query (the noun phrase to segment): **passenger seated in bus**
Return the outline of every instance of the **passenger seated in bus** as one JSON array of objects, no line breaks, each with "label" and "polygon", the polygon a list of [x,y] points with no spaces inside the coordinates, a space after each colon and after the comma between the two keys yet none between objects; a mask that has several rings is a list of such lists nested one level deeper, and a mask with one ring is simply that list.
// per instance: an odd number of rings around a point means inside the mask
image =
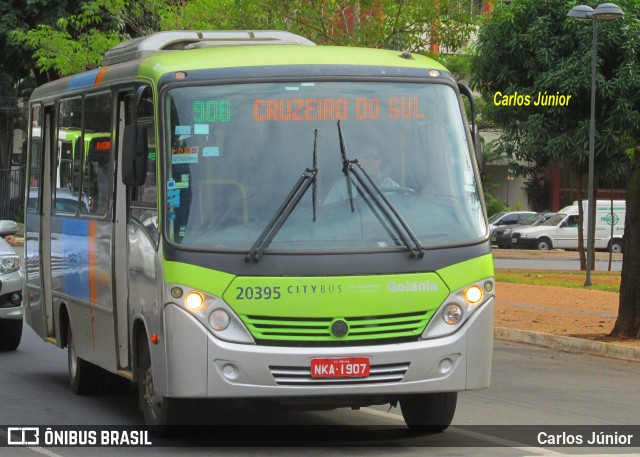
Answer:
[{"label": "passenger seated in bus", "polygon": [[[382,162],[382,155],[377,144],[366,144],[357,155],[358,162],[381,190],[401,187],[398,183],[384,173],[381,168]],[[323,203],[328,204],[349,199],[347,184],[343,175],[333,185]],[[352,193],[353,197],[357,197],[356,181],[352,178]]]}]

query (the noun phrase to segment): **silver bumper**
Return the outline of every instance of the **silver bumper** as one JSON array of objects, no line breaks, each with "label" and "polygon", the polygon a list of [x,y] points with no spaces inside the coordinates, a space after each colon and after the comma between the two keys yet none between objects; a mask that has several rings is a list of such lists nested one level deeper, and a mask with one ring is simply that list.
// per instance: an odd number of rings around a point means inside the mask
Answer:
[{"label": "silver bumper", "polygon": [[[220,341],[188,313],[171,304],[165,308],[165,328],[171,330],[167,333],[165,349],[167,358],[166,377],[159,385],[164,385],[164,395],[172,397],[210,398],[231,397],[263,397],[358,395],[383,395],[480,389],[489,387],[493,345],[493,298],[480,307],[456,333],[445,337],[408,343],[351,347],[311,348],[278,347],[237,344]],[[312,378],[310,374],[310,361],[314,358],[355,357],[370,357],[371,374],[364,378]]]}]

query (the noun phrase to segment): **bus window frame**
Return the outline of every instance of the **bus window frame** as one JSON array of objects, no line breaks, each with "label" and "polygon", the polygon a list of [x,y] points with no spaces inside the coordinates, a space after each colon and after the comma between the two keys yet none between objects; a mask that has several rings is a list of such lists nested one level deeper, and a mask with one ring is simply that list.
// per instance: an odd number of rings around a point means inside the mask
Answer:
[{"label": "bus window frame", "polygon": [[[61,140],[59,134],[61,128],[70,128],[60,126],[60,107],[65,101],[80,99],[81,106],[80,132],[79,138],[72,141],[71,180],[74,180],[73,173],[75,169],[76,154],[80,154],[80,159],[77,180],[78,186],[75,212],[58,209],[55,203],[57,196],[56,180],[52,182],[52,204],[51,211],[53,215],[70,216],[95,220],[107,220],[111,215],[114,199],[114,187],[113,182],[115,178],[114,127],[113,123],[114,103],[114,96],[113,89],[101,90],[70,94],[65,97],[58,98],[55,102],[55,147],[52,151],[52,164],[55,164],[55,177],[59,172],[61,166],[58,162],[59,144]],[[95,214],[91,212],[89,206],[84,212],[81,205],[82,193],[84,188],[85,170],[88,153],[85,147],[86,121],[85,116],[85,103],[87,97],[98,97],[102,95],[108,95],[111,103],[109,114],[109,136],[111,143],[110,155],[108,165],[107,188],[107,206],[104,214]]]},{"label": "bus window frame", "polygon": [[[126,95],[130,104],[129,109],[125,109],[127,118],[125,128],[133,125],[136,130],[146,129],[146,150],[147,156],[144,160],[145,180],[139,185],[130,185],[123,181],[128,190],[128,218],[143,227],[154,243],[156,250],[160,243],[159,221],[158,164],[158,139],[156,133],[156,126],[158,121],[155,116],[156,98],[152,85],[146,83],[137,86]],[[153,163],[153,182],[150,186],[147,181],[150,177],[148,156],[150,143],[154,144],[156,157]],[[140,198],[148,187],[155,187],[155,195],[151,201]],[[140,113],[142,104],[148,101],[152,111]],[[147,217],[139,218],[136,213],[146,213],[151,213]],[[126,161],[125,154],[120,150],[120,159]],[[124,129],[119,135],[125,135]],[[125,171],[123,167],[123,175]]]},{"label": "bus window frame", "polygon": [[[35,102],[30,104],[30,128],[28,133],[29,149],[29,155],[27,156],[28,164],[28,186],[26,186],[25,207],[27,213],[39,213],[41,206],[42,194],[41,190],[43,177],[43,159],[44,161],[43,150],[44,145],[43,138],[44,106],[43,102]],[[36,190],[35,206],[31,207],[29,204],[29,199],[32,187]],[[34,176],[33,170],[34,156],[37,156],[38,162],[37,172]],[[38,107],[38,116],[37,114],[38,127],[34,125],[35,118],[34,115],[34,107]],[[34,134],[36,127],[40,129],[40,135],[36,138]],[[31,185],[34,177],[36,181],[35,187]],[[34,151],[34,145],[37,145],[37,149]]]}]

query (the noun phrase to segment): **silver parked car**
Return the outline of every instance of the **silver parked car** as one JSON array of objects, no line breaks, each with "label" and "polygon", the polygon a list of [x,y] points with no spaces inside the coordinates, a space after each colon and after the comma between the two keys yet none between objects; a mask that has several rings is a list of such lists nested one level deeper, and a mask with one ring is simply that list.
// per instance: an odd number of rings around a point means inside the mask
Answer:
[{"label": "silver parked car", "polygon": [[517,224],[498,226],[491,236],[491,240],[492,244],[497,244],[499,248],[512,248],[512,233],[519,229],[531,226],[536,226],[546,221],[556,214],[555,212],[544,212],[540,213],[537,213]]},{"label": "silver parked car", "polygon": [[489,223],[490,235],[493,236],[496,229],[501,226],[518,224],[536,213],[535,211],[504,211],[495,214],[489,217],[488,222]]},{"label": "silver parked car", "polygon": [[0,350],[15,350],[19,345],[22,337],[23,321],[22,291],[23,285],[23,275],[20,265],[20,258],[9,243],[3,238],[8,235],[14,235],[18,229],[17,225],[14,221],[6,220],[0,220]]}]

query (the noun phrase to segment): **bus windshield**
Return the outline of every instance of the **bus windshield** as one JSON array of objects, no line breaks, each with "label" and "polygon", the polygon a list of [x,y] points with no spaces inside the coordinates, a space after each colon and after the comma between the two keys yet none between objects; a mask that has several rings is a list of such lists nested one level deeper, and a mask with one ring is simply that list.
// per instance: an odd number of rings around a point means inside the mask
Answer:
[{"label": "bus windshield", "polygon": [[319,82],[283,83],[279,82],[204,86],[175,86],[167,92],[164,103],[165,129],[165,220],[169,241],[185,247],[217,251],[250,249],[305,172],[314,166],[314,153],[317,157],[317,171],[313,182],[274,236],[268,250],[309,251],[379,250],[404,246],[377,205],[350,174],[345,174],[337,121],[340,121],[347,160],[357,160],[425,248],[474,242],[486,234],[486,230],[479,192],[457,97],[453,89],[447,85],[388,82]]}]

